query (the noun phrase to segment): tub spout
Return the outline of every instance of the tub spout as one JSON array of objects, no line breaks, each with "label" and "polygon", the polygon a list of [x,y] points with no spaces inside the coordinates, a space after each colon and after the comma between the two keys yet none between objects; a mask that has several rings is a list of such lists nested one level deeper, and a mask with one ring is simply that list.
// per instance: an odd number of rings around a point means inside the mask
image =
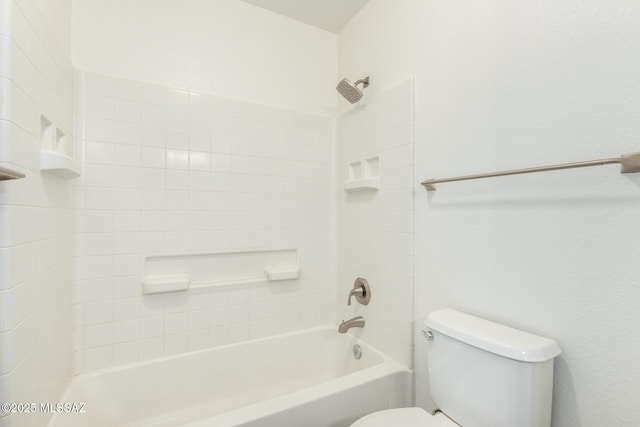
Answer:
[{"label": "tub spout", "polygon": [[343,320],[338,329],[339,333],[346,333],[350,328],[357,327],[361,327],[361,328],[365,326],[365,321],[363,317],[362,316],[358,316],[353,318],[346,321]]}]

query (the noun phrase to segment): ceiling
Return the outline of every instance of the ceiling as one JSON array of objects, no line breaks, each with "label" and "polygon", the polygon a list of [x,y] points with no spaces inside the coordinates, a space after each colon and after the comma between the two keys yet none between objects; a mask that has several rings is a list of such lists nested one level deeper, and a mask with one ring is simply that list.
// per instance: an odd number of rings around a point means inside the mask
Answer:
[{"label": "ceiling", "polygon": [[268,10],[311,25],[334,33],[338,33],[352,17],[356,15],[369,0],[241,0],[267,10]]}]

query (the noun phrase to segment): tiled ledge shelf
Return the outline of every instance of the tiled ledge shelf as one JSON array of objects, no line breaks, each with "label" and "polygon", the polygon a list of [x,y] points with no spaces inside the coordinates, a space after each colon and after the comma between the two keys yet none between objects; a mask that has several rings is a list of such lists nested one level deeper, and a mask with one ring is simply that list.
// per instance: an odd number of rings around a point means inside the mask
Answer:
[{"label": "tiled ledge shelf", "polygon": [[344,184],[344,190],[347,192],[363,191],[370,190],[379,190],[380,186],[380,177],[367,177],[369,178],[364,178],[347,181]]},{"label": "tiled ledge shelf", "polygon": [[80,163],[63,153],[52,151],[41,151],[40,164],[40,169],[45,172],[51,173],[63,179],[67,180],[79,177],[81,173],[81,167]]},{"label": "tiled ledge shelf", "polygon": [[288,281],[298,279],[300,272],[297,249],[283,249],[281,250],[259,250],[224,252],[168,255],[146,257],[145,262],[145,274],[142,284],[142,294],[149,294],[180,291],[185,291],[194,288],[219,287],[253,285],[266,285],[272,282]]},{"label": "tiled ledge shelf", "polygon": [[4,166],[0,166],[0,181],[19,179],[23,178],[26,176],[22,173],[14,170]]}]

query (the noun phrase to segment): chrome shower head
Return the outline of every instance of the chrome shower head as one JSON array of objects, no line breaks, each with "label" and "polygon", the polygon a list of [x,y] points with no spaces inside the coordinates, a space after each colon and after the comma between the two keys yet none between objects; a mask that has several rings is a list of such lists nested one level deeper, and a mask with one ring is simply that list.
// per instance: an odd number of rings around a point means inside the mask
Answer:
[{"label": "chrome shower head", "polygon": [[363,84],[363,88],[367,88],[369,85],[369,75],[363,79],[361,79],[353,83],[346,78],[342,79],[336,87],[336,90],[348,101],[353,104],[359,101],[362,97],[363,93],[357,86],[362,83]]}]

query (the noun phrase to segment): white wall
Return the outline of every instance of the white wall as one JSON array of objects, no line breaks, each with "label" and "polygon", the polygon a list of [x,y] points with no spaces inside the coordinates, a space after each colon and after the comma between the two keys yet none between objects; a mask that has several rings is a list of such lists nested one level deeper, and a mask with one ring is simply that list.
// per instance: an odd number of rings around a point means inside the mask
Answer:
[{"label": "white wall", "polygon": [[[413,194],[414,160],[414,92],[413,81],[409,80],[384,93],[366,97],[337,119],[338,270],[339,274],[336,297],[338,320],[361,315],[365,318],[365,327],[350,329],[351,333],[360,337],[407,366],[412,366],[412,348],[414,277],[414,205]],[[344,183],[349,180],[349,164],[376,157],[380,184],[380,190],[343,191]],[[365,307],[352,298],[352,306],[347,306],[347,297],[357,276],[366,278],[371,287],[371,302]]]},{"label": "white wall", "polygon": [[[555,426],[639,425],[637,406],[640,377],[637,362],[640,340],[634,330],[640,321],[637,255],[640,230],[632,221],[640,212],[638,193],[639,176],[620,175],[616,166],[440,185],[436,192],[428,194],[417,184],[422,179],[615,156],[621,153],[638,151],[639,123],[637,118],[640,59],[638,54],[640,7],[633,1],[550,2],[448,2],[420,1],[394,2],[372,0],[341,33],[340,75],[355,76],[371,74],[373,83],[367,91],[382,90],[416,74],[416,323],[418,327],[428,312],[443,307],[452,307],[556,339],[564,350],[556,365],[553,420]],[[419,334],[414,334],[418,405],[428,407],[425,346]]]},{"label": "white wall", "polygon": [[[84,164],[84,175],[77,181],[75,247],[76,251],[75,370],[81,372],[332,323],[335,276],[335,242],[333,172],[333,118],[287,111],[160,86],[79,72],[77,112],[79,153]],[[141,286],[147,256],[297,248],[302,277],[298,280],[214,288],[195,289],[168,294],[142,295]]]},{"label": "white wall", "polygon": [[[71,375],[72,232],[71,189],[68,182],[39,171],[42,114],[66,134],[68,139],[73,141],[73,72],[70,61],[69,22],[70,1],[1,0],[0,5],[0,162],[25,173],[25,179],[0,182],[0,402],[58,402]],[[47,414],[12,414],[0,413],[0,426],[46,425]]]},{"label": "white wall", "polygon": [[132,80],[149,82],[166,86],[303,112],[327,115],[333,114],[336,103],[334,88],[337,81],[337,35],[290,19],[237,0],[112,0],[74,0],[73,5],[73,20],[72,55],[74,64],[78,69]]}]

